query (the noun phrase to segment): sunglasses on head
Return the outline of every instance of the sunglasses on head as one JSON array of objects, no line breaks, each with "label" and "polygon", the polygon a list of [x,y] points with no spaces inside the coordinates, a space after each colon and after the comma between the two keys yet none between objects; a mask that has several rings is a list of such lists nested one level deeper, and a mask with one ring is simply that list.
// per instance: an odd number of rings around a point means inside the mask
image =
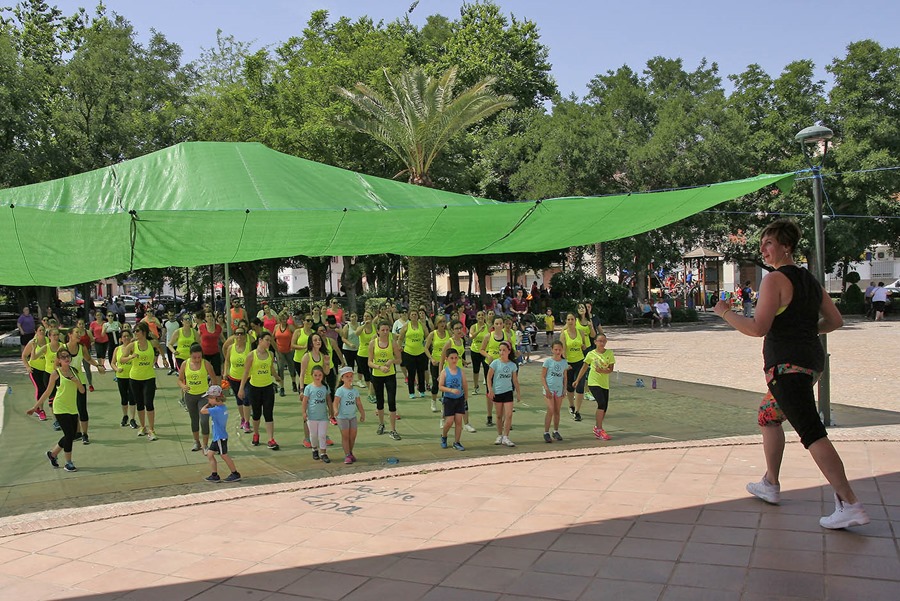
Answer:
[{"label": "sunglasses on head", "polygon": [[235,335],[244,335],[247,333],[243,331],[237,331],[236,330]]}]

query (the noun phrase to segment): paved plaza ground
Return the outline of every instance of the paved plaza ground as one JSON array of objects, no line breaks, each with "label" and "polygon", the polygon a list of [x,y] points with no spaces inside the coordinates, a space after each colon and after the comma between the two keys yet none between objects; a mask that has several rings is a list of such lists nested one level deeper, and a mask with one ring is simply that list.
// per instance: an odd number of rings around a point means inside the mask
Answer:
[{"label": "paved plaza ground", "polygon": [[[290,396],[276,405],[278,452],[251,447],[245,437],[233,439],[232,452],[245,481],[231,487],[200,482],[208,472],[204,457],[190,451],[187,417],[177,404],[174,386],[160,373],[159,441],[151,443],[118,426],[118,410],[109,375],[98,377],[98,392],[91,396],[91,445],[75,447],[76,474],[53,470],[41,454],[55,438],[47,424],[22,416],[29,390],[13,365],[0,366],[0,381],[10,382],[14,393],[5,397],[0,448],[0,580],[4,596],[13,599],[368,599],[390,595],[397,599],[900,599],[900,453],[900,414],[889,376],[899,362],[897,322],[852,322],[830,337],[835,428],[830,429],[855,487],[874,521],[848,532],[822,531],[817,518],[832,511],[831,492],[795,436],[790,435],[782,482],[783,504],[773,507],[748,496],[743,486],[764,472],[754,413],[761,392],[760,341],[742,337],[706,316],[697,324],[675,325],[672,329],[609,328],[620,371],[614,382],[607,426],[612,442],[593,440],[589,410],[580,424],[563,417],[564,442],[547,445],[540,440],[543,418],[534,363],[523,368],[524,400],[514,417],[516,449],[494,447],[494,434],[484,427],[484,397],[469,402],[477,434],[464,434],[465,453],[438,448],[438,420],[421,401],[401,401],[400,442],[374,435],[373,417],[361,430],[357,466],[314,463],[299,443],[299,408]],[[634,378],[642,377],[648,387],[634,388]]]}]

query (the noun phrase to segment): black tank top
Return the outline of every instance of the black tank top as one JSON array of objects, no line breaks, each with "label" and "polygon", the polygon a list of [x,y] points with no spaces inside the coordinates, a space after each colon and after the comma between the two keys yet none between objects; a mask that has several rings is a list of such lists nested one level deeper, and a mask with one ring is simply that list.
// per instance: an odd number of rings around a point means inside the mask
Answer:
[{"label": "black tank top", "polygon": [[818,335],[819,310],[822,300],[822,287],[809,271],[794,265],[788,265],[777,269],[789,279],[793,287],[792,300],[783,312],[775,316],[771,327],[765,338],[763,349],[765,369],[781,364],[787,363],[821,372],[824,367],[824,354]]}]

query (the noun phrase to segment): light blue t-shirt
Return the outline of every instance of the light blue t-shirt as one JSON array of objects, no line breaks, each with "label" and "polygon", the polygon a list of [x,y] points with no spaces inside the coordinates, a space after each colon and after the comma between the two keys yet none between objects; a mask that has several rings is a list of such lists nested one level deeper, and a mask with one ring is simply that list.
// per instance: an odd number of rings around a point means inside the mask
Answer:
[{"label": "light blue t-shirt", "polygon": [[512,375],[517,371],[517,365],[512,361],[503,362],[499,359],[495,359],[488,367],[494,371],[492,385],[494,394],[498,394],[513,391]]},{"label": "light blue t-shirt", "polygon": [[228,440],[227,427],[228,412],[225,405],[208,406],[209,417],[210,417],[212,424],[212,441]]},{"label": "light blue t-shirt", "polygon": [[303,395],[308,397],[307,415],[309,421],[328,421],[327,398],[329,390],[326,385],[316,386],[313,384],[308,384],[304,390]]},{"label": "light blue t-shirt", "polygon": [[568,367],[568,361],[564,358],[558,361],[549,356],[543,363],[543,367],[547,369],[546,380],[548,391],[561,396],[564,392],[564,384],[566,371]]},{"label": "light blue t-shirt", "polygon": [[339,399],[337,419],[352,419],[357,417],[357,400],[360,396],[358,391],[354,388],[347,388],[341,385],[336,391],[334,395],[336,399]]},{"label": "light blue t-shirt", "polygon": [[447,392],[443,393],[444,398],[453,399],[458,399],[464,396],[463,390],[462,371],[458,366],[455,375],[451,372],[449,367],[444,367],[445,375],[445,381],[444,386],[448,388],[456,389],[460,390],[459,394],[455,394]]}]

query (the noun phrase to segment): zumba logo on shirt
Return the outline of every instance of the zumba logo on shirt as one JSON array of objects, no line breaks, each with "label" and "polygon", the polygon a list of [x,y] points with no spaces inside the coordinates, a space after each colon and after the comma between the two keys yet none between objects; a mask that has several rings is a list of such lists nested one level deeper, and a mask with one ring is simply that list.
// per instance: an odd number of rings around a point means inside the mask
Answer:
[{"label": "zumba logo on shirt", "polygon": [[324,405],[326,402],[327,388],[323,387],[319,388],[310,390],[309,399],[309,403],[315,405]]}]

